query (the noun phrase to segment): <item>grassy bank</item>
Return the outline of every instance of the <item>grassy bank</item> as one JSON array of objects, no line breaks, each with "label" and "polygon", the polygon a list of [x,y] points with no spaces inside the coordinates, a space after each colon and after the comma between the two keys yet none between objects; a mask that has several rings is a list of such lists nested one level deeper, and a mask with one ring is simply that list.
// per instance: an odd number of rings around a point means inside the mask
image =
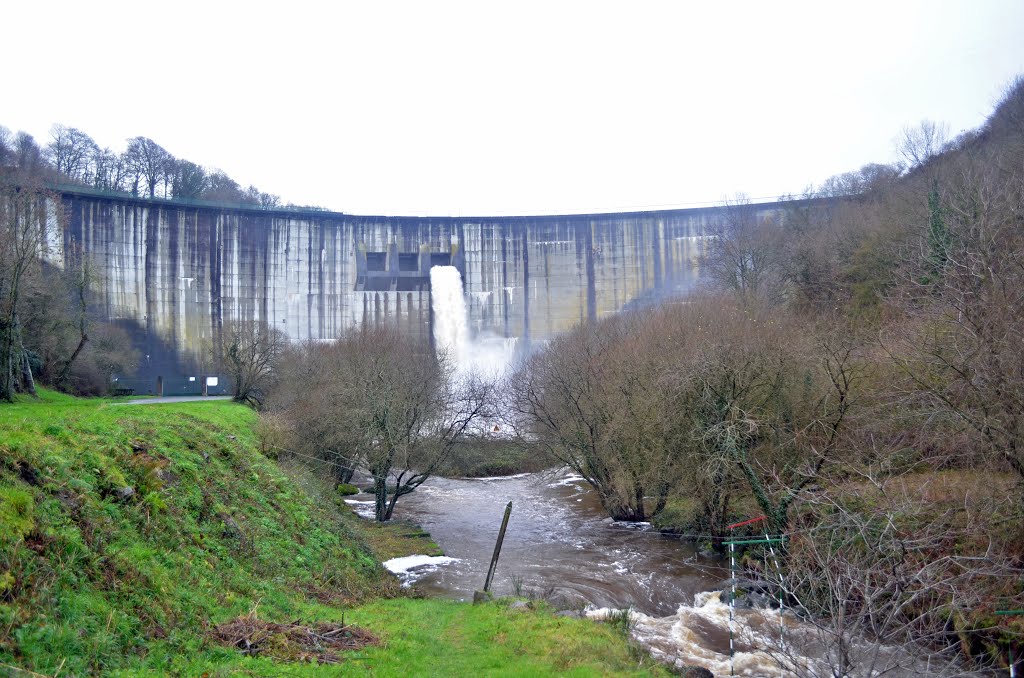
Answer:
[{"label": "grassy bank", "polygon": [[[342,674],[411,675],[491,674],[496,675],[646,675],[622,638],[607,628],[542,612],[517,612],[500,603],[481,606],[406,598],[378,562],[383,558],[437,548],[423,533],[410,526],[370,527],[356,520],[339,500],[309,491],[300,477],[258,453],[251,410],[225,401],[128,407],[44,393],[41,400],[0,407],[0,664],[15,675],[26,670],[46,675],[227,675],[239,672],[258,675]],[[307,663],[286,663],[272,657],[311,658],[273,637],[261,656],[249,657],[217,640],[218,627],[238,618],[284,623],[359,625],[377,637],[377,643],[343,654],[341,665],[322,667]]]},{"label": "grassy bank", "polygon": [[[323,666],[310,663],[284,664],[264,657],[243,657],[233,650],[213,649],[191,659],[181,658],[179,665],[181,675],[226,675],[349,676],[663,676],[669,674],[649,660],[639,661],[622,638],[609,627],[584,620],[557,617],[545,611],[518,611],[501,602],[478,606],[446,600],[421,600],[403,598],[372,601],[345,612],[330,606],[308,606],[301,611],[306,619],[345,620],[378,633],[381,643],[346,655],[341,664]],[[162,667],[152,667],[147,671],[123,670],[122,675],[162,675]]]}]

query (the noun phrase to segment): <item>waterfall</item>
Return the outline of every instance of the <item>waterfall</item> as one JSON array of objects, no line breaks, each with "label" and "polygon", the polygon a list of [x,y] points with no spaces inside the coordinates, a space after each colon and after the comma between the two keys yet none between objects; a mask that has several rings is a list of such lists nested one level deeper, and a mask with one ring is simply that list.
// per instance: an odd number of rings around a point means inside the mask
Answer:
[{"label": "waterfall", "polygon": [[514,358],[517,346],[517,339],[482,334],[471,340],[469,333],[468,315],[461,275],[455,266],[435,266],[430,269],[431,293],[431,307],[433,311],[433,336],[438,352],[444,352],[452,362],[456,373],[466,374],[473,372],[486,376],[499,377],[508,367]]},{"label": "waterfall", "polygon": [[467,311],[463,291],[461,275],[455,266],[435,266],[430,269],[431,293],[431,305],[434,316],[434,324],[433,333],[437,351],[445,353],[458,369],[466,365],[469,343],[467,320]]}]

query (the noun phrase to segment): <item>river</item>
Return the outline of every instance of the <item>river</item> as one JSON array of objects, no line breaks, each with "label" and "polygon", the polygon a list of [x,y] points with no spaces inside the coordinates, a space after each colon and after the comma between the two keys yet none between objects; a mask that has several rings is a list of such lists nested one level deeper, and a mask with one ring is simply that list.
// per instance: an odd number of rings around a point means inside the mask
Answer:
[{"label": "river", "polygon": [[[773,609],[735,610],[732,628],[736,652],[730,659],[730,613],[718,589],[729,576],[728,562],[698,555],[692,544],[657,532],[648,525],[613,522],[607,518],[594,494],[581,478],[564,472],[474,479],[432,478],[397,503],[394,517],[422,525],[445,552],[446,557],[415,557],[388,563],[404,582],[431,596],[471,601],[474,591],[482,588],[505,506],[511,500],[513,507],[492,589],[496,595],[528,594],[553,600],[560,606],[586,609],[586,616],[599,619],[613,609],[631,609],[634,638],[655,657],[672,664],[705,667],[718,676],[789,676],[765,649],[784,654],[801,666],[803,675],[831,675],[830,663],[823,660],[830,639],[819,628]],[[939,675],[940,671],[883,646],[857,641],[848,650],[860,670],[850,671],[851,676]],[[372,519],[372,503],[365,494],[347,500],[359,514]]]},{"label": "river", "polygon": [[[498,595],[522,594],[557,598],[562,605],[587,607],[589,616],[600,617],[609,609],[632,609],[635,623],[634,635],[650,652],[671,663],[706,666],[718,676],[730,673],[728,609],[719,599],[716,587],[729,576],[727,562],[699,556],[693,544],[657,532],[647,524],[616,523],[607,518],[594,494],[579,477],[564,472],[477,479],[431,478],[413,493],[398,500],[394,518],[415,522],[428,531],[447,557],[407,559],[396,567],[404,581],[429,595],[471,601],[474,591],[482,588],[504,509],[510,500],[513,508],[491,591]],[[740,641],[734,661],[735,675],[758,676],[781,675],[772,659]],[[737,633],[752,639],[779,628],[778,614],[773,611],[737,611]],[[349,501],[359,513],[372,517],[372,503],[359,494]]]},{"label": "river", "polygon": [[647,524],[614,523],[607,519],[596,499],[579,478],[570,475],[531,474],[512,477],[468,480],[433,478],[396,505],[396,517],[423,525],[448,556],[457,559],[417,578],[417,588],[431,595],[471,600],[474,590],[482,588],[505,506],[511,500],[513,507],[492,589],[498,594],[513,594],[513,577],[521,579],[523,587],[533,592],[547,592],[600,607],[629,608],[657,616],[673,613],[681,602],[691,603],[695,594],[707,590],[729,575],[719,563],[698,558],[692,545],[649,529]]}]

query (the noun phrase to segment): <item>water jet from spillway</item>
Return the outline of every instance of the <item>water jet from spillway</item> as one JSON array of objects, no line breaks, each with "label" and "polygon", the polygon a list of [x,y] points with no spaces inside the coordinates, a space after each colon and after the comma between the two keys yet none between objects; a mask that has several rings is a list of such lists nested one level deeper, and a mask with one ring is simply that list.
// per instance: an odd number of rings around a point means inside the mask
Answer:
[{"label": "water jet from spillway", "polygon": [[449,359],[457,375],[476,374],[487,377],[500,377],[510,365],[515,354],[517,343],[516,339],[482,335],[471,339],[469,331],[468,315],[461,274],[455,266],[435,266],[430,269],[431,295],[431,306],[433,313],[433,335],[437,351]]},{"label": "water jet from spillway", "polygon": [[463,291],[461,274],[455,266],[435,266],[430,269],[431,295],[431,303],[434,321],[433,334],[437,351],[447,356],[456,367],[462,366],[465,362],[469,340],[467,324],[467,311]]}]

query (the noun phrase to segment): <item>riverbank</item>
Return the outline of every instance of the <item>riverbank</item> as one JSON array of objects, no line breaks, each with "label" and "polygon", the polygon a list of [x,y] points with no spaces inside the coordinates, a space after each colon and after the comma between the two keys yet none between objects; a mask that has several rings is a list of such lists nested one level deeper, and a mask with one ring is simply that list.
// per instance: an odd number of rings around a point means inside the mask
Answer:
[{"label": "riverbank", "polygon": [[475,440],[455,446],[452,452],[438,471],[438,475],[450,478],[481,478],[540,472],[558,465],[557,461],[545,450],[537,445],[500,439],[490,440]]},{"label": "riverbank", "polygon": [[[543,610],[525,612],[501,603],[476,606],[450,601],[411,599],[380,563],[387,555],[436,545],[413,526],[377,528],[357,521],[335,496],[327,500],[299,470],[282,468],[259,453],[250,409],[228,402],[179,403],[145,407],[112,407],[108,401],[75,399],[44,391],[41,401],[25,401],[0,409],[0,662],[7,670],[52,675],[226,675],[239,671],[260,675],[365,675],[494,674],[511,675],[663,675],[662,668],[639,661],[624,638],[607,626],[555,616]],[[367,643],[338,653],[340,664],[314,665],[325,657],[293,643],[281,629],[293,624],[327,634],[342,631]],[[244,636],[241,650],[222,639],[243,626],[271,634]]]}]

